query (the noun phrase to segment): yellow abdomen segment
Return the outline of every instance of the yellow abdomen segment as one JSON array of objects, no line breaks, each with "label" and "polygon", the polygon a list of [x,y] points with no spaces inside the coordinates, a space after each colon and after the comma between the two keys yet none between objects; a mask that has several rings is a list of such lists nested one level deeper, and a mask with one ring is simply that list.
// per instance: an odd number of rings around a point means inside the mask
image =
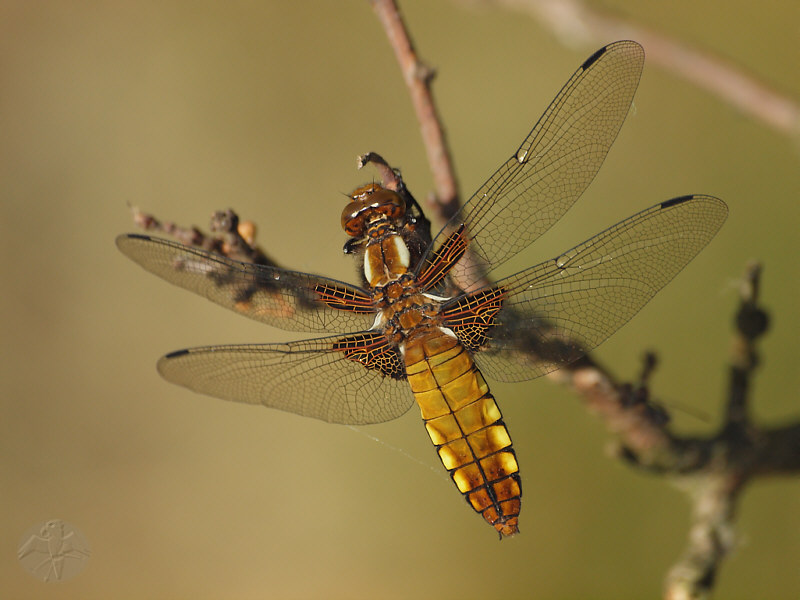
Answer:
[{"label": "yellow abdomen segment", "polygon": [[518,532],[518,516],[520,511],[521,491],[518,466],[510,437],[499,409],[483,377],[469,354],[456,339],[437,329],[428,329],[412,337],[406,344],[404,356],[407,377],[420,408],[427,431],[445,467],[459,490],[473,508],[478,512],[503,535],[509,536]]}]

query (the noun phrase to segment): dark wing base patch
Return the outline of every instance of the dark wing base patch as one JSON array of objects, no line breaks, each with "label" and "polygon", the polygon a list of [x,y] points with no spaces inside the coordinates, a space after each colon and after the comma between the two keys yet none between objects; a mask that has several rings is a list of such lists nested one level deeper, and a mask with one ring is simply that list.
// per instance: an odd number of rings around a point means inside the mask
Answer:
[{"label": "dark wing base patch", "polygon": [[332,349],[343,353],[347,359],[360,363],[368,369],[379,371],[384,375],[393,379],[405,379],[406,375],[403,361],[397,349],[389,345],[384,335],[379,333],[364,333],[340,339],[333,343]]},{"label": "dark wing base patch", "polygon": [[416,279],[417,284],[421,290],[431,289],[438,285],[461,258],[465,252],[469,243],[466,234],[465,226],[461,225],[458,229],[451,234],[433,254],[426,258]]},{"label": "dark wing base patch", "polygon": [[486,344],[488,331],[494,324],[495,316],[502,307],[503,301],[507,291],[501,287],[494,287],[460,297],[451,303],[445,305],[441,314],[444,326],[452,330],[462,345],[471,351],[478,351]]}]

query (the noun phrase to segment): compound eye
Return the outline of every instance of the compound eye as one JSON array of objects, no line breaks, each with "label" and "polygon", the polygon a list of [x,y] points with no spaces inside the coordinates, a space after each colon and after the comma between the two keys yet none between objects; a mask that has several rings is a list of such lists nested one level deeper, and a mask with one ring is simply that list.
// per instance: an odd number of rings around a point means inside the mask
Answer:
[{"label": "compound eye", "polygon": [[401,219],[405,214],[405,203],[398,193],[384,188],[380,188],[372,193],[370,198],[372,206],[379,212],[394,221]]},{"label": "compound eye", "polygon": [[401,199],[399,195],[393,194],[391,201],[387,203],[388,215],[392,220],[397,220],[402,218],[405,214],[405,202]]},{"label": "compound eye", "polygon": [[371,184],[357,189],[350,195],[351,201],[342,211],[341,223],[344,230],[350,237],[363,237],[366,233],[368,220],[374,219],[376,215],[383,215],[392,221],[397,222],[404,217],[406,208],[405,203],[398,193],[384,188],[376,184]]},{"label": "compound eye", "polygon": [[342,227],[347,235],[353,237],[360,237],[364,235],[365,226],[364,225],[364,214],[365,206],[363,201],[355,201],[348,204],[345,208],[342,213],[341,221]]}]

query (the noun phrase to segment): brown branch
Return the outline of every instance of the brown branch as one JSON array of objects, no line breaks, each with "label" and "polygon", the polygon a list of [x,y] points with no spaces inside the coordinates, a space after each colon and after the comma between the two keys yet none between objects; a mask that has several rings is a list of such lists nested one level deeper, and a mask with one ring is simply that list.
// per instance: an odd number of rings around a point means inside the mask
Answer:
[{"label": "brown branch", "polygon": [[665,583],[664,598],[668,600],[684,600],[706,598],[713,588],[720,562],[733,546],[734,538],[732,525],[737,491],[742,488],[736,481],[723,477],[716,479],[707,476],[696,493],[690,486],[686,490],[693,499],[692,516],[692,524],[689,535],[689,546],[680,561],[670,569]]},{"label": "brown branch", "polygon": [[748,423],[747,413],[749,381],[755,367],[755,340],[766,331],[766,315],[756,304],[760,266],[755,262],[747,266],[741,288],[741,300],[733,348],[730,389],[725,419],[718,433],[706,440],[713,459],[696,471],[681,475],[676,482],[689,493],[693,501],[692,520],[688,546],[680,560],[669,571],[665,583],[665,597],[669,599],[698,598],[706,597],[712,588],[721,562],[734,545],[734,523],[736,503],[740,492],[750,478],[758,471],[757,464],[769,456],[759,451],[764,435],[773,436],[769,431],[762,432],[754,425]]},{"label": "brown branch", "polygon": [[600,419],[608,430],[617,436],[618,442],[615,453],[629,461],[654,471],[667,471],[675,468],[677,440],[671,436],[665,426],[667,419],[665,412],[648,401],[645,388],[619,384],[608,370],[593,359],[589,354],[582,359],[548,375],[551,380],[567,386],[583,400],[588,410]]},{"label": "brown branch", "polygon": [[382,182],[382,186],[393,191],[397,191],[403,186],[402,179],[397,170],[392,168],[385,160],[382,156],[374,152],[369,152],[357,158],[357,168],[362,169],[368,164],[372,164],[378,172]]},{"label": "brown branch", "polygon": [[550,377],[570,386],[619,440],[619,456],[632,464],[667,476],[690,496],[692,503],[692,522],[687,550],[666,576],[665,599],[704,598],[712,588],[721,562],[734,545],[735,510],[740,493],[751,480],[761,476],[790,475],[800,473],[800,422],[766,429],[751,423],[748,418],[750,380],[757,365],[756,340],[767,331],[768,317],[757,301],[761,268],[756,262],[747,266],[743,279],[731,360],[730,392],[724,421],[716,433],[705,438],[680,437],[671,432],[663,415],[648,402],[646,389],[617,384],[609,372],[587,357]]},{"label": "brown branch", "polygon": [[754,341],[767,330],[768,320],[766,313],[757,306],[761,269],[758,263],[753,262],[749,264],[740,286],[741,305],[736,316],[737,336],[733,339],[731,362],[731,384],[727,412],[727,421],[733,426],[746,427],[748,423],[747,396],[749,380],[757,364],[757,356]]},{"label": "brown branch", "polygon": [[221,254],[235,260],[265,265],[278,266],[255,242],[256,226],[252,221],[241,221],[236,213],[231,209],[217,211],[211,216],[209,228],[212,233],[206,233],[196,226],[184,227],[170,221],[161,221],[153,215],[142,211],[136,207],[131,207],[134,224],[146,231],[164,233],[174,238],[182,244]]},{"label": "brown branch", "polygon": [[431,90],[434,71],[423,63],[417,56],[407,30],[394,0],[371,0],[372,6],[382,25],[399,64],[421,129],[422,137],[434,181],[436,211],[446,221],[458,210],[460,201],[458,187],[450,152],[446,140],[445,134],[438,115]]},{"label": "brown branch", "polygon": [[[740,493],[752,479],[763,476],[796,475],[800,470],[800,422],[765,429],[750,422],[748,416],[750,381],[758,364],[756,342],[767,330],[768,317],[757,301],[761,268],[758,263],[749,263],[745,271],[740,288],[741,300],[736,319],[736,331],[732,345],[729,393],[724,420],[717,432],[705,438],[682,437],[670,432],[665,414],[648,401],[648,392],[644,384],[636,387],[616,383],[612,375],[589,356],[566,368],[551,374],[550,378],[568,386],[581,397],[589,410],[598,416],[618,440],[618,456],[633,465],[666,476],[689,495],[692,503],[692,522],[687,550],[666,576],[664,598],[671,599],[704,598],[710,593],[722,561],[735,544],[734,526],[736,506]],[[652,364],[645,365],[645,376]]]},{"label": "brown branch", "polygon": [[666,35],[627,20],[609,15],[588,6],[579,0],[461,0],[467,4],[495,5],[525,13],[542,22],[567,45],[574,46],[578,44],[594,47],[618,39],[634,39],[646,48],[649,61],[709,92],[749,116],[756,119],[782,134],[793,137],[800,135],[800,102],[779,93],[775,89],[727,61],[673,39]]}]

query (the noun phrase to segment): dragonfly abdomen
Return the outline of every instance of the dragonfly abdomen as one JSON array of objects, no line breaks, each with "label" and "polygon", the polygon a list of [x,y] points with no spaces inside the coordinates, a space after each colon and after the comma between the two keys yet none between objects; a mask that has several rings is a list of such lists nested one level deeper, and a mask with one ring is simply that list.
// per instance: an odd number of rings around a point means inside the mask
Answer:
[{"label": "dragonfly abdomen", "polygon": [[517,462],[508,430],[502,420],[502,415],[483,377],[469,354],[456,339],[437,328],[430,327],[416,333],[405,343],[404,354],[407,377],[420,408],[426,429],[454,483],[474,510],[478,512],[502,535],[509,536],[517,533],[521,499],[521,489]]}]

